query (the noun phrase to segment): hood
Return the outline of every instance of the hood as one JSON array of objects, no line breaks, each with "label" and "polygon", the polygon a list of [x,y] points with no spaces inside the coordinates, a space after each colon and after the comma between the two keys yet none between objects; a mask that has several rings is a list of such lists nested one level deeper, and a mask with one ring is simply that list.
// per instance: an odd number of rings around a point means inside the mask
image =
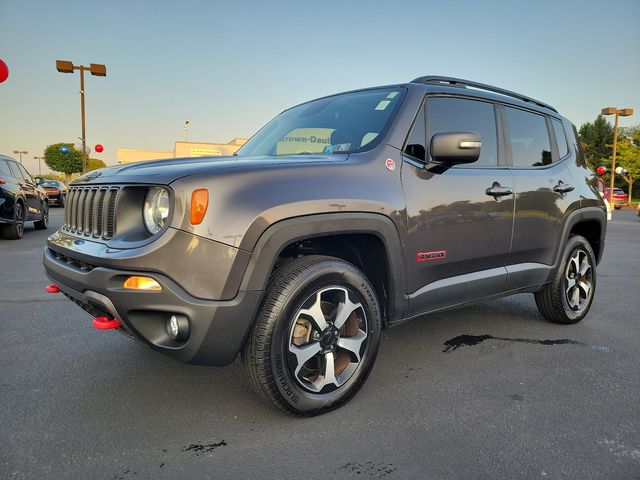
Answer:
[{"label": "hood", "polygon": [[317,155],[262,156],[250,157],[235,156],[183,158],[141,162],[125,165],[115,166],[89,172],[73,181],[71,185],[94,184],[127,183],[159,184],[167,185],[176,180],[193,174],[214,173],[232,169],[236,170],[262,168],[271,168],[294,164],[336,162],[344,161],[348,158],[348,154],[333,154],[325,155],[319,154]]}]

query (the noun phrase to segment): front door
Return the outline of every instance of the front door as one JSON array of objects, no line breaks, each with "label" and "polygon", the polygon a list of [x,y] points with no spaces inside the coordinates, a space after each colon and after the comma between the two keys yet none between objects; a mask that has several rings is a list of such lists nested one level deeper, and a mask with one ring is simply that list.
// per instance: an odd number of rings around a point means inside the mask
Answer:
[{"label": "front door", "polygon": [[[406,199],[408,234],[406,254],[408,292],[410,299],[409,313],[413,315],[499,293],[504,290],[506,279],[505,265],[509,254],[513,223],[513,176],[507,167],[500,162],[494,105],[488,102],[452,97],[430,97],[416,121],[407,143],[402,170],[402,181]],[[438,132],[479,132],[482,142],[480,159],[473,164],[456,166],[438,173],[428,169],[428,139]]]}]

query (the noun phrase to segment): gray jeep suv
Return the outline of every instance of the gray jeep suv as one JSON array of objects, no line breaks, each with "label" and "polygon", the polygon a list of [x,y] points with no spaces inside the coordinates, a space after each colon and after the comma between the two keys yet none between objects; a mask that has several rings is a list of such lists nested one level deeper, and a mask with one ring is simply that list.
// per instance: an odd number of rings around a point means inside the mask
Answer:
[{"label": "gray jeep suv", "polygon": [[533,292],[541,314],[550,321],[571,325],[585,317],[595,296],[596,266],[602,256],[606,225],[606,209],[578,145],[575,128],[552,107],[523,95],[466,80],[429,76],[405,84],[365,89],[322,98],[286,110],[260,130],[232,157],[176,159],[113,167],[85,174],[70,187],[63,227],[49,238],[43,256],[51,291],[60,291],[94,316],[95,328],[113,328],[181,362],[220,366],[231,364],[241,352],[251,382],[259,394],[286,412],[310,416],[339,407],[357,393],[374,365],[382,329],[428,313],[483,299],[523,292]]}]

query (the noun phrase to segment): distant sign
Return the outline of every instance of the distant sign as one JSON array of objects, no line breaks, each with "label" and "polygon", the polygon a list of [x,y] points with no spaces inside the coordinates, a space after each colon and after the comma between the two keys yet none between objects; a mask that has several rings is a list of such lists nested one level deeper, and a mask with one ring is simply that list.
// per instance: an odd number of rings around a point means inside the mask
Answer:
[{"label": "distant sign", "polygon": [[222,156],[222,151],[220,150],[206,149],[194,148],[190,150],[190,156],[193,157],[219,156]]},{"label": "distant sign", "polygon": [[288,154],[311,153],[322,153],[326,147],[330,145],[332,128],[298,128],[290,132],[277,144],[276,151],[278,155]]}]

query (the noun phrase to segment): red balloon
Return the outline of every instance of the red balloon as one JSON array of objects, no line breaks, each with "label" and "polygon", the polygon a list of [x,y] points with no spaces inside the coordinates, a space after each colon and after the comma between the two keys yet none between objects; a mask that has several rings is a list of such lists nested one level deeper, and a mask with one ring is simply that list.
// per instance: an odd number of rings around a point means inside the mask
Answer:
[{"label": "red balloon", "polygon": [[4,82],[8,77],[9,73],[8,67],[5,62],[1,59],[0,60],[0,83]]},{"label": "red balloon", "polygon": [[599,175],[602,175],[607,172],[605,171],[607,170],[605,166],[599,166],[597,169],[596,173]]},{"label": "red balloon", "polygon": [[104,152],[103,151],[104,149],[102,145],[100,144],[96,144],[94,150],[98,153]]}]

